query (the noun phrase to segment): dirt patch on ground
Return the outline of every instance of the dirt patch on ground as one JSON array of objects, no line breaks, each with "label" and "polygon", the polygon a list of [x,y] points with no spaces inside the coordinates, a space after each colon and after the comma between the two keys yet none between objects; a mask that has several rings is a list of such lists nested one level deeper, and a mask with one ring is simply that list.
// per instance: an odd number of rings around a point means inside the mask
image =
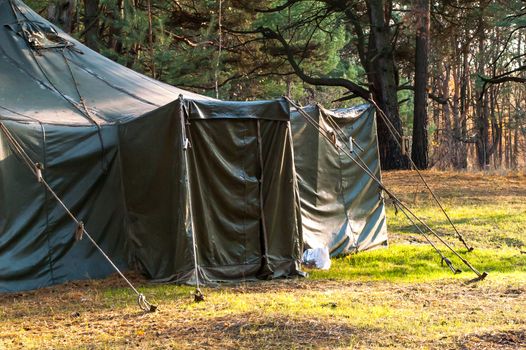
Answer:
[{"label": "dirt patch on ground", "polygon": [[460,349],[470,350],[503,349],[501,350],[516,349],[526,349],[526,329],[522,329],[520,330],[516,330],[497,332],[492,332],[480,334],[473,334],[466,337],[459,342]]}]

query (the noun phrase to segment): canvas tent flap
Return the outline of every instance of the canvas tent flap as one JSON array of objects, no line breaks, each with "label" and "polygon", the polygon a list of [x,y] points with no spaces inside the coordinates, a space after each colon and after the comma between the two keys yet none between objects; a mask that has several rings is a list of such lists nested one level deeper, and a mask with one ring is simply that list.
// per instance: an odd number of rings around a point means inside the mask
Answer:
[{"label": "canvas tent flap", "polygon": [[[313,248],[328,246],[332,256],[368,249],[387,243],[387,234],[384,204],[379,186],[346,155],[336,149],[324,138],[320,135],[318,130],[308,123],[300,113],[294,111],[291,118],[294,140],[295,163],[299,181],[304,239],[307,246]],[[325,129],[336,132],[339,127],[347,135],[352,137],[360,147],[353,148],[378,178],[380,171],[374,110],[366,105],[351,109],[330,111],[315,105],[303,109]]]},{"label": "canvas tent flap", "polygon": [[184,281],[190,278],[194,267],[192,250],[187,188],[186,181],[186,169],[183,156],[183,143],[180,116],[180,102],[176,101],[132,121],[119,126],[121,160],[123,169],[123,185],[127,211],[130,260],[133,266],[137,267],[150,278],[160,281]]}]

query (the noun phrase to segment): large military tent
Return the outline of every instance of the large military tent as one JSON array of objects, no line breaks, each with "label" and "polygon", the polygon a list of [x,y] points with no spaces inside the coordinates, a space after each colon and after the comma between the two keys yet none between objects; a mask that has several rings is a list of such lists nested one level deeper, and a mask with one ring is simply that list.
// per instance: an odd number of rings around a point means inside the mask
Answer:
[{"label": "large military tent", "polygon": [[0,291],[32,289],[73,279],[102,277],[112,272],[111,267],[88,240],[74,241],[75,225],[52,195],[38,181],[14,145],[19,144],[32,162],[41,164],[44,179],[120,268],[137,267],[152,279],[181,282],[190,281],[198,273],[203,281],[293,275],[298,273],[302,247],[297,186],[295,181],[290,131],[288,127],[289,107],[284,101],[233,103],[216,101],[160,83],[129,70],[95,53],[44,20],[19,1],[0,0],[0,113],[3,131],[0,137]]},{"label": "large military tent", "polygon": [[[175,88],[143,76],[97,54],[47,22],[18,0],[0,0],[0,226],[0,292],[31,289],[75,279],[104,277],[114,271],[88,239],[76,241],[75,233],[78,229],[65,210],[34,174],[41,170],[42,177],[120,269],[135,268],[153,280],[183,283],[199,280],[204,282],[292,276],[299,274],[304,230],[308,246],[330,245],[334,254],[371,247],[385,241],[382,204],[375,189],[356,173],[335,164],[336,154],[324,155],[315,128],[304,132],[297,115],[293,116],[291,128],[289,105],[285,100],[249,102],[223,102]],[[368,162],[378,170],[374,117],[340,119],[343,126],[356,125],[370,149]],[[337,173],[337,187],[314,170],[323,165],[332,167],[331,174]],[[329,191],[333,197],[315,199],[309,188],[321,195]],[[308,113],[321,116],[329,112],[316,109]],[[354,177],[342,186],[346,171]],[[342,200],[335,198],[347,190],[350,194]],[[307,151],[317,151],[317,157],[310,157]],[[336,210],[327,209],[333,199]],[[359,181],[359,189],[352,185],[354,180]],[[32,160],[28,166],[24,154]]]}]

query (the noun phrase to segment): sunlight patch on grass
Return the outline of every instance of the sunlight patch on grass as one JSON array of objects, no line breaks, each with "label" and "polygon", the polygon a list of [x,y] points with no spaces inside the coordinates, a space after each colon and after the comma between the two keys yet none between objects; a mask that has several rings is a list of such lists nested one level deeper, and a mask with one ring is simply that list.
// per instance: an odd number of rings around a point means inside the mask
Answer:
[{"label": "sunlight patch on grass", "polygon": [[[474,247],[491,248],[509,247],[522,248],[526,243],[526,203],[504,207],[499,204],[475,205],[467,205],[457,206],[452,210],[448,210],[449,215],[457,228]],[[449,236],[449,241],[456,246],[461,246],[456,237],[453,230],[444,215],[433,206],[425,206],[415,212],[436,231]],[[388,208],[387,212],[389,232],[398,240],[409,235],[419,237],[418,231],[407,220],[402,214],[395,215],[393,208]]]},{"label": "sunlight patch on grass", "polygon": [[[444,278],[474,278],[473,274],[458,258],[453,256],[451,252],[443,250],[446,256],[452,260],[454,265],[465,272],[454,276],[447,267],[441,265],[440,257],[430,246],[418,245],[395,245],[385,249],[380,249],[340,258],[333,259],[333,264],[329,271],[312,270],[309,278],[316,279],[362,280],[375,280],[404,281],[408,282],[415,281],[421,282]],[[480,271],[486,271],[491,274],[523,274],[526,278],[526,258],[515,249],[477,249],[470,253],[461,253],[461,255]]]}]

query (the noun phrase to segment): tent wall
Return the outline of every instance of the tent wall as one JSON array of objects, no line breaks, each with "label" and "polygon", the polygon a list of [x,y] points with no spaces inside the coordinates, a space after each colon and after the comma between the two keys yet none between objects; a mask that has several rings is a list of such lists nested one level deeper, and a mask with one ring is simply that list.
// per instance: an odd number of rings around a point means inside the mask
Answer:
[{"label": "tent wall", "polygon": [[[113,271],[103,257],[87,239],[77,242],[74,237],[75,225],[63,209],[38,182],[31,171],[13,151],[2,134],[0,157],[0,245],[0,291],[11,291],[31,289],[75,279],[104,277]],[[118,161],[116,128],[103,127],[101,133],[105,143],[104,157],[103,161],[99,136],[95,127],[73,127],[30,123],[2,122],[15,135],[33,160],[44,165],[43,176],[64,202],[86,225],[87,229],[106,251],[110,252],[113,259],[121,267],[126,266],[124,249],[125,239],[123,234],[124,210],[120,179],[121,171]]]},{"label": "tent wall", "polygon": [[[384,204],[379,186],[347,156],[333,147],[328,141],[319,134],[318,130],[308,123],[300,113],[294,111],[291,117],[296,169],[298,174],[301,203],[303,234],[306,246],[313,248],[327,246],[333,256],[349,252],[360,251],[387,244],[387,234]],[[365,106],[338,112],[329,111],[317,106],[310,106],[304,110],[325,129],[334,131],[332,121],[348,135],[352,137],[363,150],[354,147],[355,152],[360,156],[376,176],[380,179],[380,170],[374,110]]]},{"label": "tent wall", "polygon": [[129,256],[133,266],[138,268],[150,278],[160,281],[185,281],[191,278],[194,266],[186,178],[186,167],[184,163],[182,131],[180,115],[180,102],[178,100],[168,105],[127,123],[119,126],[121,159],[123,170],[123,184],[128,215]]}]

